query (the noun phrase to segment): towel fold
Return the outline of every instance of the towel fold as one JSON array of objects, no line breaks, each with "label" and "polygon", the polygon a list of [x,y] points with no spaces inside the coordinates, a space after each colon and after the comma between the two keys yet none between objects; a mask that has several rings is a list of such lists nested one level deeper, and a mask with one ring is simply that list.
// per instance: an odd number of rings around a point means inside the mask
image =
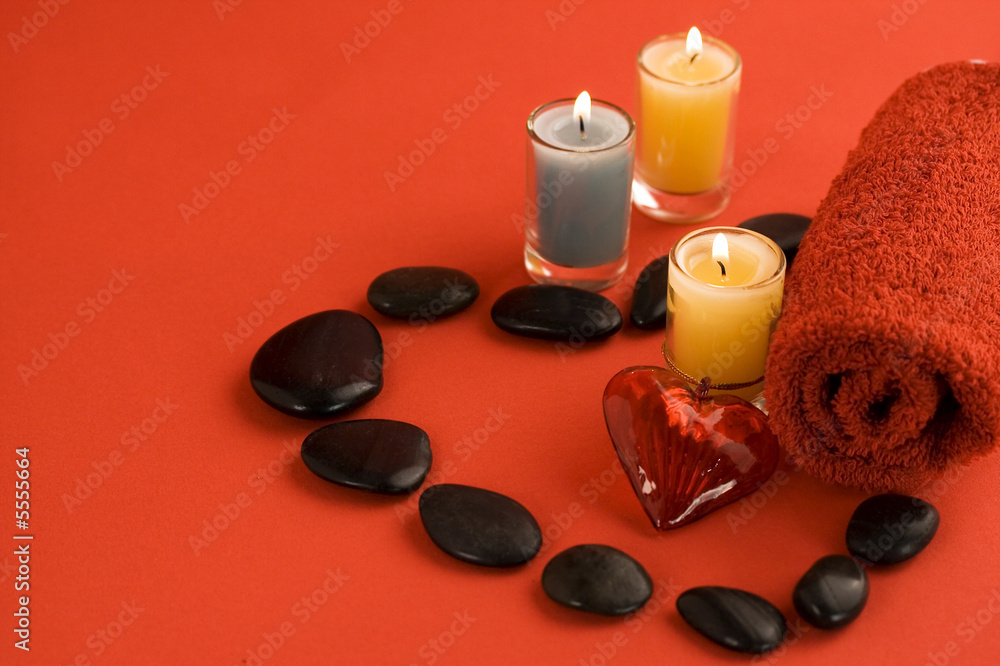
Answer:
[{"label": "towel fold", "polygon": [[936,66],[906,81],[877,111],[815,215],[787,281],[783,310],[770,349],[765,393],[772,429],[792,457],[810,473],[827,481],[871,490],[912,489],[952,463],[963,462],[992,450],[1000,434],[1000,64],[963,62]]}]

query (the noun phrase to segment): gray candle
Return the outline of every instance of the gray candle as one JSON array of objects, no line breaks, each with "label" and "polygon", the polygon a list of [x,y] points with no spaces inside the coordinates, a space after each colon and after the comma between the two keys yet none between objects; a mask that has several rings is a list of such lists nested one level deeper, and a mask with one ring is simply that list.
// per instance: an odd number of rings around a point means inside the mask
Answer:
[{"label": "gray candle", "polygon": [[617,106],[598,100],[591,102],[586,92],[576,100],[563,99],[538,107],[528,118],[528,168],[525,260],[529,273],[539,282],[566,284],[596,290],[606,288],[620,279],[626,267],[634,151],[635,126],[629,115]]}]

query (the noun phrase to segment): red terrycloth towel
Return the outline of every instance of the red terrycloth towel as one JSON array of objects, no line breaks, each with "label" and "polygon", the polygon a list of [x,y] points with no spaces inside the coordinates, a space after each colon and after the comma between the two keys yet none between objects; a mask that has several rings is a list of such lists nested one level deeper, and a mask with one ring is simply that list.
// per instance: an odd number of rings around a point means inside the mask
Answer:
[{"label": "red terrycloth towel", "polygon": [[878,109],[819,208],[797,254],[768,359],[765,392],[772,430],[795,460],[810,473],[827,481],[871,490],[912,489],[946,467],[991,451],[1000,436],[1000,64],[963,62],[936,66],[909,79]]}]

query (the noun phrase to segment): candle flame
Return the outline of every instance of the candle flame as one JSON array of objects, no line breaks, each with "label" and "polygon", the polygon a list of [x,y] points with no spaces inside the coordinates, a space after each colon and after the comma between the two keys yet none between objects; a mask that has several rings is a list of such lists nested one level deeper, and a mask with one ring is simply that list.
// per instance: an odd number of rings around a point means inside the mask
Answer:
[{"label": "candle flame", "polygon": [[687,35],[686,46],[686,53],[689,59],[693,60],[693,59],[701,54],[703,49],[703,43],[702,36],[697,27],[692,27]]},{"label": "candle flame", "polygon": [[723,233],[718,233],[714,239],[712,249],[712,259],[716,262],[728,263],[730,259],[729,254],[729,247],[727,239]]},{"label": "candle flame", "polygon": [[583,125],[590,123],[591,113],[591,97],[587,91],[583,91],[577,98],[574,105],[574,119],[582,120]]}]

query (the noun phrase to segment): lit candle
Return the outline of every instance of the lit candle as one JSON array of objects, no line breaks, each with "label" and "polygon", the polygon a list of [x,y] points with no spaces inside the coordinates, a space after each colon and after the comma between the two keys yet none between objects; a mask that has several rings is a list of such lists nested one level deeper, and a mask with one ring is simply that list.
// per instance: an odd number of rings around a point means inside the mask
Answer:
[{"label": "lit candle", "polygon": [[636,203],[644,212],[661,219],[692,221],[709,217],[724,208],[729,198],[729,174],[731,170],[736,106],[741,76],[740,56],[725,43],[710,37],[704,40],[697,28],[692,28],[686,36],[681,33],[655,38],[640,50],[638,61],[639,127],[639,153],[636,168]]},{"label": "lit candle", "polygon": [[[682,238],[671,251],[668,269],[668,316],[667,343],[673,364],[696,381],[708,376],[714,385],[752,382],[763,378],[766,358],[772,328],[781,308],[785,266],[784,254],[773,241],[755,232],[739,228],[715,227],[695,231]],[[762,391],[762,383],[747,388],[727,391],[750,400]]]},{"label": "lit candle", "polygon": [[565,284],[595,290],[608,288],[624,274],[626,267],[634,152],[635,123],[625,111],[609,103],[591,99],[586,91],[576,99],[564,99],[537,107],[528,118],[528,162],[525,264],[530,275],[539,282]]}]

